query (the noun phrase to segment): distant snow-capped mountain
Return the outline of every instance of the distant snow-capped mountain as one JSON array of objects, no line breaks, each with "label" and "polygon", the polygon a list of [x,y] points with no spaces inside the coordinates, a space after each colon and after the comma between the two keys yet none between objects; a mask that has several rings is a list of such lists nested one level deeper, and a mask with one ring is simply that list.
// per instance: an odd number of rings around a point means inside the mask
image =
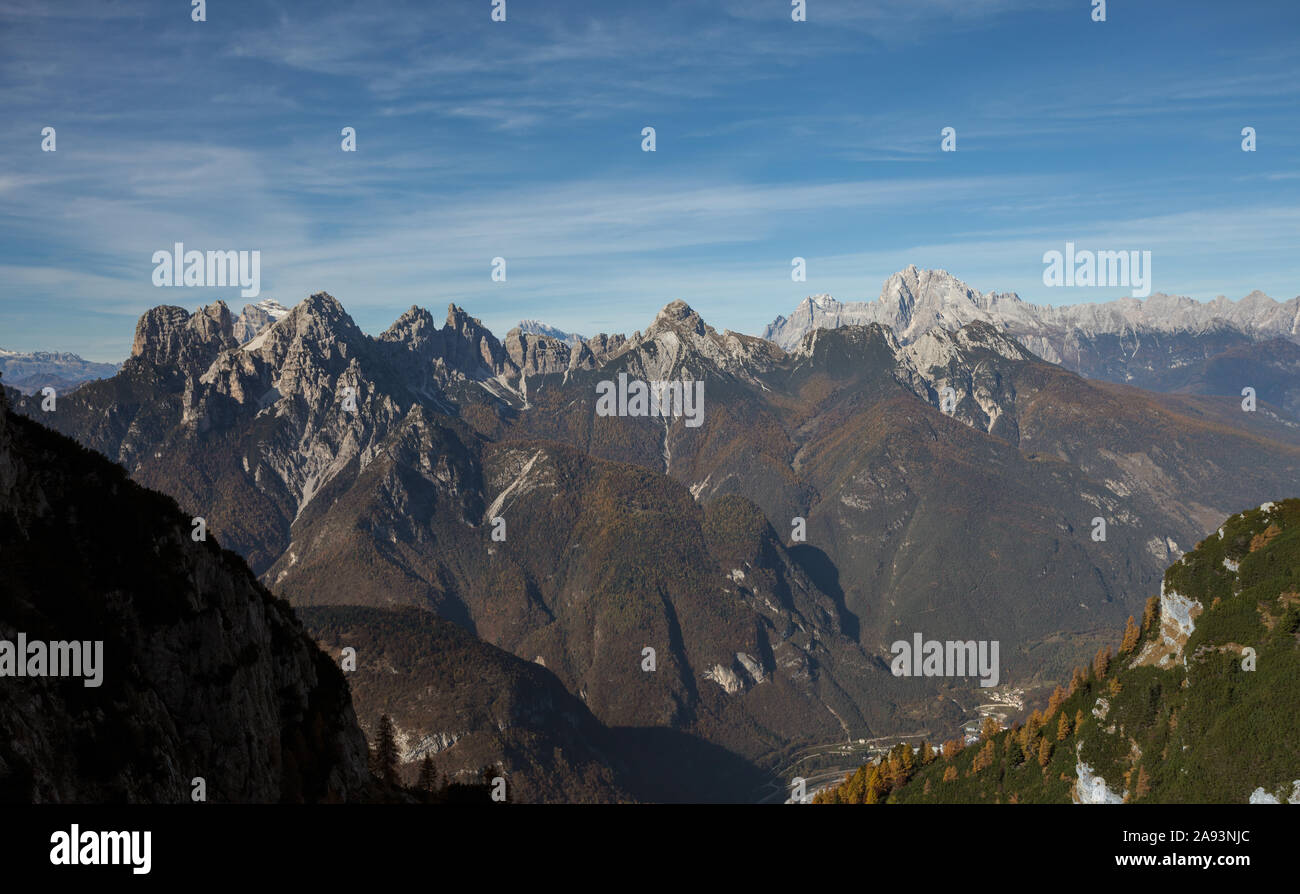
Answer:
[{"label": "distant snow-capped mountain", "polygon": [[984,321],[1012,335],[1044,359],[1063,363],[1070,336],[1087,338],[1138,333],[1199,333],[1227,326],[1252,339],[1283,337],[1300,343],[1300,297],[1281,303],[1256,290],[1235,303],[1222,295],[1210,302],[1198,302],[1190,298],[1157,293],[1146,299],[1122,298],[1114,301],[1057,306],[1036,305],[1023,301],[1016,293],[979,292],[944,270],[923,270],[910,266],[888,278],[875,302],[840,302],[825,293],[805,298],[789,317],[779,316],[763,331],[763,336],[789,351],[812,329],[880,323],[893,329],[903,343],[909,343],[931,328],[957,329],[971,322]]},{"label": "distant snow-capped mountain", "polygon": [[587,340],[583,336],[565,331],[536,320],[529,319],[520,321],[516,329],[522,333],[536,335],[543,335],[567,343],[573,347],[577,347]]},{"label": "distant snow-capped mountain", "polygon": [[239,317],[234,320],[233,333],[241,344],[249,342],[268,326],[289,314],[289,309],[272,299],[265,299],[255,304],[246,305]]},{"label": "distant snow-capped mountain", "polygon": [[39,351],[27,353],[11,351],[0,348],[0,373],[3,377],[3,384],[26,394],[32,394],[47,386],[53,387],[60,395],[86,382],[109,377],[115,374],[120,368],[118,364],[88,361],[73,353]]},{"label": "distant snow-capped mountain", "polygon": [[875,302],[840,302],[825,293],[806,298],[788,318],[780,316],[764,330],[763,337],[790,351],[811,331],[877,323],[892,329],[902,344],[911,344],[932,330],[955,330],[974,322],[984,322],[1038,356],[1084,376],[1165,392],[1237,395],[1245,385],[1256,388],[1260,398],[1300,419],[1300,380],[1295,379],[1300,342],[1300,297],[1281,303],[1256,290],[1237,302],[1221,296],[1210,302],[1158,293],[1143,300],[1126,297],[1115,301],[1054,307],[1027,303],[1014,293],[980,292],[943,270],[920,270],[913,265],[889,277]]}]

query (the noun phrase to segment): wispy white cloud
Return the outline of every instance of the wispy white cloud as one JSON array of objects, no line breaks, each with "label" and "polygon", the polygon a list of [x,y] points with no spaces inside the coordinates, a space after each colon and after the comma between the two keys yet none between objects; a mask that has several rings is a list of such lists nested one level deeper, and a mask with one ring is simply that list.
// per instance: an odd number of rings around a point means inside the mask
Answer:
[{"label": "wispy white cloud", "polygon": [[[1016,289],[1037,300],[1077,300],[1077,294],[1039,294],[1040,253],[1067,238],[1152,248],[1158,287],[1204,295],[1206,290],[1295,292],[1297,241],[1293,110],[1300,73],[1284,43],[1261,31],[1196,48],[1176,40],[1143,53],[1041,52],[1034,39],[1059,40],[1061,22],[1087,23],[1087,6],[1074,0],[810,0],[807,24],[790,23],[788,3],[511,4],[508,25],[491,24],[488,4],[229,2],[209,5],[209,23],[190,23],[186,5],[164,0],[135,3],[53,3],[0,0],[0,102],[9,125],[0,135],[0,330],[34,332],[41,305],[104,322],[125,349],[134,315],[163,300],[192,306],[232,292],[151,288],[151,252],[172,244],[262,250],[264,291],[290,303],[320,288],[334,292],[373,332],[410,304],[464,303],[496,329],[536,316],[573,329],[638,328],[667,300],[686,297],[718,325],[752,331],[813,290],[870,299],[888,274],[909,263],[946,267],[983,288]],[[1123,16],[1099,30],[1069,32],[1103,47],[1123,46]],[[1234,150],[1239,118],[1261,127],[1258,155]],[[641,154],[638,131],[646,122],[660,126],[660,152]],[[509,259],[509,283],[491,283],[487,263],[496,254]],[[59,152],[39,153],[39,128],[58,125]],[[957,126],[960,152],[939,153],[939,128]],[[789,258],[808,258],[810,282],[789,282]],[[338,151],[343,124],[358,127],[358,153]]]}]

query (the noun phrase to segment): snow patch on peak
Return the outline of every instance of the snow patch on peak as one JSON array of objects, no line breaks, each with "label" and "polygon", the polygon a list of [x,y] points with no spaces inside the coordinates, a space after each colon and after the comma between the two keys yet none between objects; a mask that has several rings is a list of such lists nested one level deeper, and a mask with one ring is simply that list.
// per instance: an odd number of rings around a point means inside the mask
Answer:
[{"label": "snow patch on peak", "polygon": [[586,340],[582,335],[565,331],[537,320],[526,319],[520,321],[516,328],[523,333],[549,337],[568,344],[572,347],[580,347]]},{"label": "snow patch on peak", "polygon": [[256,304],[255,307],[277,320],[289,315],[290,310],[278,302],[273,299],[264,299]]},{"label": "snow patch on peak", "polygon": [[1011,334],[1025,346],[1051,362],[1060,362],[1058,347],[1070,344],[1070,332],[1092,337],[1103,334],[1200,332],[1229,327],[1257,338],[1281,336],[1294,339],[1300,334],[1300,298],[1281,303],[1257,291],[1235,302],[1222,298],[1202,303],[1186,297],[1156,293],[1145,299],[1126,297],[1106,302],[1054,306],[1029,304],[1013,292],[979,292],[944,269],[921,269],[912,264],[888,277],[876,302],[817,301],[821,296],[806,297],[788,319],[778,316],[762,335],[789,351],[814,329],[879,322],[895,330],[906,344],[933,328],[953,330],[979,320]]}]

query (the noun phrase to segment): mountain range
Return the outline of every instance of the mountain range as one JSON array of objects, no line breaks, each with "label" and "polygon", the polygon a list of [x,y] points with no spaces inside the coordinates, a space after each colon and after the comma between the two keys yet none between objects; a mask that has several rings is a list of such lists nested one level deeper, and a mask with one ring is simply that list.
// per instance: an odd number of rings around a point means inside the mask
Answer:
[{"label": "mountain range", "polygon": [[[810,329],[792,347],[711,327],[683,301],[666,305],[644,331],[569,341],[517,327],[502,341],[454,304],[442,325],[414,306],[377,337],[363,334],[336,299],[318,292],[244,339],[226,306],[153,308],[139,320],[131,356],[114,377],[81,386],[46,414],[37,400],[12,395],[16,408],[121,464],[138,483],[170,495],[247,561],[262,583],[298,607],[327,651],[364,636],[376,644],[354,689],[364,727],[392,708],[412,762],[429,753],[450,774],[497,761],[534,800],[747,800],[781,787],[775,771],[803,748],[902,734],[938,734],[962,728],[986,695],[968,681],[893,677],[888,644],[922,630],[927,637],[1000,640],[1006,687],[1051,687],[1158,588],[1166,566],[1234,512],[1291,491],[1300,477],[1300,428],[1261,394],[1259,412],[1242,412],[1240,397],[1163,393],[1081,376],[1043,358],[989,319],[910,330],[879,322]],[[596,412],[598,384],[619,379],[704,382],[704,422],[696,429],[680,417],[617,417]],[[502,668],[430,688],[430,655],[455,647],[467,662]],[[652,769],[651,751],[679,756],[677,776]],[[521,694],[501,700],[504,679],[519,681]]]},{"label": "mountain range", "polygon": [[1255,387],[1258,396],[1284,411],[1293,420],[1300,420],[1300,296],[1280,303],[1256,290],[1235,302],[1221,296],[1209,302],[1158,293],[1146,299],[1125,298],[1107,302],[1054,306],[1029,304],[1014,293],[980,292],[943,270],[921,270],[912,265],[888,278],[876,302],[840,302],[825,294],[806,297],[788,318],[779,315],[762,334],[787,350],[793,349],[810,330],[882,323],[907,344],[932,329],[956,329],[975,321],[985,322],[1022,344],[1036,355],[1085,376],[1167,392],[1240,396],[1242,386]]},{"label": "mountain range", "polygon": [[[788,317],[778,316],[761,335],[789,352],[812,330],[879,323],[891,329],[904,345],[933,328],[954,329],[981,320],[1015,339],[1039,357],[1086,376],[1164,392],[1239,396],[1242,381],[1250,383],[1259,397],[1297,422],[1300,416],[1300,296],[1281,303],[1256,290],[1236,302],[1221,296],[1210,302],[1158,293],[1146,299],[1125,298],[1107,302],[1052,306],[1027,303],[1014,293],[980,292],[945,271],[908,267],[888,278],[876,302],[840,302],[826,294],[808,296]],[[30,395],[48,385],[63,393],[84,382],[113,375],[119,365],[87,362],[75,355],[44,352],[21,354],[0,349],[0,369],[10,386]],[[570,353],[579,352],[589,340],[535,320],[524,320],[507,334],[505,344],[514,346],[511,360],[529,374],[555,370],[557,360],[546,357],[538,336],[567,345]],[[267,299],[244,307],[233,323],[233,335],[242,345],[289,311],[275,300]]]},{"label": "mountain range", "polygon": [[45,387],[52,387],[61,394],[71,390],[81,384],[114,375],[120,369],[118,364],[87,361],[74,353],[41,351],[25,353],[10,351],[0,348],[0,372],[7,386],[26,394],[33,394]]}]

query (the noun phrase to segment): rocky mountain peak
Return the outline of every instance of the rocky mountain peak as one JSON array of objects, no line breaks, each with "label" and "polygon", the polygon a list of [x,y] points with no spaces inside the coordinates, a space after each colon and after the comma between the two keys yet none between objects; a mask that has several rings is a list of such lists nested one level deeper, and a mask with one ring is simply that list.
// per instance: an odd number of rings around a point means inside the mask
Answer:
[{"label": "rocky mountain peak", "polygon": [[292,394],[304,397],[308,405],[318,408],[328,401],[342,374],[374,353],[374,341],[356,326],[341,304],[326,292],[317,292],[298,304],[283,317],[264,328],[258,335],[235,350],[221,353],[203,370],[199,381],[204,388],[185,395],[185,420],[202,428],[225,419],[222,401],[212,402],[218,396],[233,398],[236,405],[255,410],[263,402]]},{"label": "rocky mountain peak", "polygon": [[448,305],[447,320],[443,328],[447,363],[473,376],[481,365],[492,375],[500,375],[508,372],[509,359],[503,346],[487,327],[477,318],[472,317],[465,311],[453,303]]},{"label": "rocky mountain peak", "polygon": [[842,324],[842,313],[845,306],[828,294],[823,293],[806,297],[800,302],[789,319],[780,315],[764,329],[761,337],[779,345],[788,351],[795,350],[807,333],[822,329],[835,328]]},{"label": "rocky mountain peak", "polygon": [[438,340],[440,331],[432,314],[423,308],[413,305],[393,322],[387,330],[378,337],[380,341],[404,345],[419,353],[424,353],[431,344]]},{"label": "rocky mountain peak", "polygon": [[623,334],[611,334],[600,333],[587,340],[579,350],[579,354],[584,351],[592,356],[597,363],[602,363],[609,358],[618,354],[624,347],[628,340]]},{"label": "rocky mountain peak", "polygon": [[795,314],[808,316],[809,318],[826,317],[836,317],[843,305],[827,292],[805,297],[797,307]]},{"label": "rocky mountain peak", "polygon": [[[339,301],[325,292],[318,292],[299,303],[273,327],[264,332],[269,341],[285,344],[292,341],[323,346],[341,342],[355,344],[368,341]],[[254,348],[252,343],[246,347]]]},{"label": "rocky mountain peak", "polygon": [[704,322],[700,315],[696,312],[685,302],[681,300],[674,300],[660,310],[651,326],[646,330],[646,335],[650,336],[664,328],[670,328],[683,332],[688,332],[703,336],[713,331]]},{"label": "rocky mountain peak", "polygon": [[970,319],[973,312],[983,305],[980,294],[945,270],[921,270],[913,264],[888,278],[877,301],[882,307],[883,321],[891,326],[907,340],[917,337],[924,330],[948,320],[962,324]]},{"label": "rocky mountain peak", "polygon": [[453,303],[449,303],[444,328],[449,328],[458,332],[464,332],[471,329],[480,329],[484,328],[480,320],[472,316],[462,308]]},{"label": "rocky mountain peak", "polygon": [[[628,370],[651,380],[703,378],[711,374],[721,373],[753,381],[755,374],[769,368],[783,352],[765,340],[728,331],[720,333],[705,323],[701,316],[682,300],[676,300],[665,306],[645,331],[635,333],[621,348],[606,356],[606,361],[616,361],[626,357],[632,359]],[[602,336],[597,336],[588,342],[594,347]]]},{"label": "rocky mountain peak", "polygon": [[233,322],[228,308],[222,300],[192,313],[178,306],[160,306],[145,312],[137,323],[131,354],[132,359],[151,363],[161,367],[174,367],[183,372],[202,372],[220,352],[238,344],[233,331]]},{"label": "rocky mountain peak", "polygon": [[351,319],[340,302],[330,294],[322,291],[311,295],[293,308],[286,317],[286,319],[296,318],[301,319],[305,317],[332,323],[346,320],[351,324]]},{"label": "rocky mountain peak", "polygon": [[526,376],[565,372],[574,367],[595,368],[594,356],[590,350],[586,349],[583,341],[572,342],[542,333],[525,331],[522,327],[514,327],[507,333],[504,343],[505,350],[514,366]]},{"label": "rocky mountain peak", "polygon": [[841,302],[826,294],[809,296],[801,302],[789,318],[779,316],[764,329],[763,337],[788,350],[796,348],[805,334],[815,329],[879,323],[891,328],[904,343],[913,341],[931,328],[956,329],[972,321],[1023,320],[1033,309],[1013,293],[981,293],[943,269],[923,269],[910,265],[887,278],[875,302]]}]

